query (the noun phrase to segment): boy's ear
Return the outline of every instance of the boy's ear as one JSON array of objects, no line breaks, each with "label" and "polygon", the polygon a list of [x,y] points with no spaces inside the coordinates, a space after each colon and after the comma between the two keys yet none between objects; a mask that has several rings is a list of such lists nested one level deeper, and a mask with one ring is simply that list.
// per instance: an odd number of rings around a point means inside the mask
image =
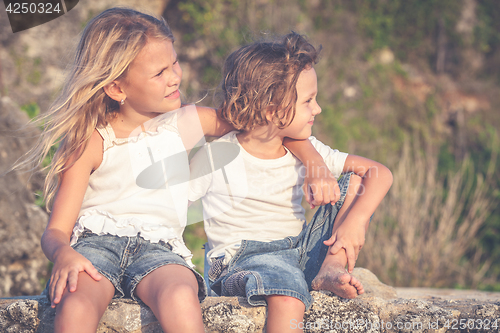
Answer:
[{"label": "boy's ear", "polygon": [[266,118],[268,122],[277,126],[281,125],[278,119],[279,119],[280,113],[282,111],[277,111],[275,106],[268,106],[267,109],[266,114]]},{"label": "boy's ear", "polygon": [[112,99],[118,102],[119,102],[126,99],[126,95],[124,91],[121,89],[120,84],[118,81],[114,81],[103,87],[105,93]]},{"label": "boy's ear", "polygon": [[271,108],[273,107],[268,107],[266,111],[266,118],[269,123],[273,123],[273,117],[274,109]]}]

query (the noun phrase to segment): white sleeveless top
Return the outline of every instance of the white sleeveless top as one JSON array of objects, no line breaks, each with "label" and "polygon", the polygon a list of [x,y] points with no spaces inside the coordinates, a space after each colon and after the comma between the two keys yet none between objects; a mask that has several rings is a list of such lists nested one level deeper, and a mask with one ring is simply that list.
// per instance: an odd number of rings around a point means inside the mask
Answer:
[{"label": "white sleeveless top", "polygon": [[177,119],[184,112],[193,110],[194,106],[190,106],[178,110],[166,113],[152,119],[131,133],[129,138],[116,138],[111,126],[96,129],[103,138],[103,158],[101,164],[90,176],[88,185],[77,221],[74,228],[71,243],[74,244],[86,228],[99,235],[109,234],[119,236],[133,237],[138,235],[154,243],[161,241],[171,244],[174,252],[182,256],[189,264],[192,255],[183,242],[182,236],[187,220],[189,169],[188,157],[177,127]]}]

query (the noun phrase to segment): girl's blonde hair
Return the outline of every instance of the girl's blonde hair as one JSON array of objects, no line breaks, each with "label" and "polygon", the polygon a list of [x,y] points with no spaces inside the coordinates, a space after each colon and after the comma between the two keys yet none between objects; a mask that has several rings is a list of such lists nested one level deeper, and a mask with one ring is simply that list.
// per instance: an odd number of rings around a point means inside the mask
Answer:
[{"label": "girl's blonde hair", "polygon": [[317,62],[320,51],[308,42],[304,36],[292,32],[275,41],[259,41],[243,47],[229,55],[224,64],[223,71],[223,78],[219,88],[222,101],[219,107],[219,115],[239,130],[246,131],[269,124],[266,115],[270,111],[272,122],[280,128],[285,128],[292,122],[295,115],[295,106],[297,99],[296,83],[302,70],[313,65]]},{"label": "girl's blonde hair", "polygon": [[44,125],[44,130],[36,145],[16,167],[36,167],[41,163],[55,144],[60,144],[53,158],[45,181],[44,194],[48,210],[59,187],[62,172],[70,166],[68,162],[73,153],[80,157],[96,127],[105,126],[110,119],[115,116],[119,108],[119,104],[107,96],[103,88],[115,80],[125,78],[130,65],[146,44],[149,38],[157,38],[175,41],[171,29],[163,18],[159,19],[127,8],[112,8],[103,12],[91,20],[84,29],[62,91],[45,115],[36,120]]}]

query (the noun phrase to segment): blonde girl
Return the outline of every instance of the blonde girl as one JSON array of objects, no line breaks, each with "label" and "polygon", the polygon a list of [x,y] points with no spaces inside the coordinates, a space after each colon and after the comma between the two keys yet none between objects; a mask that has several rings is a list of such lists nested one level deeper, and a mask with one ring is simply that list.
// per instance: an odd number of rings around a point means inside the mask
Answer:
[{"label": "blonde girl", "polygon": [[[56,308],[54,332],[95,332],[101,317],[113,296],[140,299],[151,308],[165,332],[204,332],[199,302],[206,294],[203,278],[193,269],[189,259],[191,255],[182,240],[187,204],[185,177],[188,168],[186,151],[205,134],[219,136],[231,129],[226,123],[219,121],[214,110],[206,108],[182,108],[179,90],[182,74],[174,47],[174,38],[166,21],[130,9],[113,8],[103,12],[89,22],[83,32],[67,79],[60,95],[44,118],[45,128],[39,142],[22,164],[39,164],[54,144],[59,143],[47,176],[44,192],[48,207],[52,207],[51,216],[41,241],[43,251],[54,264],[48,290],[52,307]],[[154,180],[165,175],[177,180],[176,185]],[[173,157],[175,167],[163,172],[161,168]],[[146,172],[148,166],[160,166]]]}]

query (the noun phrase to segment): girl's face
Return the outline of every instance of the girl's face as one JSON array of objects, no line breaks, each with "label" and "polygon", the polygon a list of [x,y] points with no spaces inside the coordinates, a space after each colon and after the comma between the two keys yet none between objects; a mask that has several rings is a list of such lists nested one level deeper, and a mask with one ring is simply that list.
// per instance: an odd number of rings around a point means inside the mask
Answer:
[{"label": "girl's face", "polygon": [[295,107],[296,110],[294,118],[290,125],[282,130],[281,134],[285,137],[289,137],[295,139],[307,139],[312,133],[311,129],[314,121],[314,117],[322,111],[316,100],[317,92],[317,77],[314,68],[310,67],[303,70],[300,74],[296,85],[297,93],[297,101]]},{"label": "girl's face", "polygon": [[174,49],[172,41],[165,39],[157,39],[151,38],[131,64],[125,79],[121,86],[126,95],[125,104],[121,109],[129,110],[130,109],[135,111],[150,118],[157,116],[158,114],[168,112],[180,108],[181,104],[180,93],[178,89],[182,78],[182,71],[177,60],[177,55]]}]

